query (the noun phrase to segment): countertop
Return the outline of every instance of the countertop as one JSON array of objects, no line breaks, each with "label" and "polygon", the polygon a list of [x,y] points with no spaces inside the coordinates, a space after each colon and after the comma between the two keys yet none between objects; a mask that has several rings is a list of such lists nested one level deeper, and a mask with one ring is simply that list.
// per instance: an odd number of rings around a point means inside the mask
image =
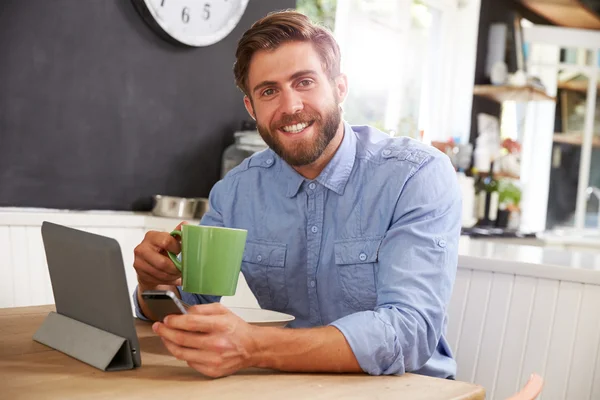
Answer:
[{"label": "countertop", "polygon": [[546,247],[515,244],[509,244],[505,242],[461,236],[459,243],[459,268],[463,268],[508,273],[553,279],[557,279],[575,282],[600,284],[600,251],[575,251]]},{"label": "countertop", "polygon": [[[5,225],[30,226],[40,226],[44,220],[76,228],[89,226],[113,228],[121,227],[130,228],[149,228],[170,230],[184,219],[159,217],[153,215],[149,212],[116,211],[112,210],[67,210],[39,208],[0,207],[0,226]],[[199,223],[199,220],[191,219],[187,219],[188,223]]]}]

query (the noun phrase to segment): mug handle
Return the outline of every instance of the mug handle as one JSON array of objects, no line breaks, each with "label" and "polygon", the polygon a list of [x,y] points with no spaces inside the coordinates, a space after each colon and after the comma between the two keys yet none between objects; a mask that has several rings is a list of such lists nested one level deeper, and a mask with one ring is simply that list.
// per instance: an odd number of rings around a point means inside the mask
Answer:
[{"label": "mug handle", "polygon": [[[174,253],[167,251],[168,256],[175,265],[180,272],[182,272],[182,265],[180,261]],[[178,237],[182,238],[182,231],[180,230],[175,230],[170,233],[171,236],[175,237],[180,236]]]}]

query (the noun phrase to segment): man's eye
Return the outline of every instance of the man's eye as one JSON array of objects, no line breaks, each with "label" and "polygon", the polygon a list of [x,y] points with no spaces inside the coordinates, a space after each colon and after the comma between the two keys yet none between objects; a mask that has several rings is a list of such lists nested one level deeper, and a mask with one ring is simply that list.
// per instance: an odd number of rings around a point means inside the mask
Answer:
[{"label": "man's eye", "polygon": [[301,86],[305,87],[310,85],[314,82],[311,81],[313,80],[305,79],[299,82],[299,86]]},{"label": "man's eye", "polygon": [[263,91],[262,95],[265,96],[269,96],[273,95],[275,91],[273,90],[275,89],[265,89],[267,90]]}]

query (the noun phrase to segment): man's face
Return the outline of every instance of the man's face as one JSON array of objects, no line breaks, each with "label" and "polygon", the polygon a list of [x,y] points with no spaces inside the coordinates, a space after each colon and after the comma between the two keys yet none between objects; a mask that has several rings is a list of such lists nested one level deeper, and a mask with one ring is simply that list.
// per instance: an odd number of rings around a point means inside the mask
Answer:
[{"label": "man's face", "polygon": [[244,99],[247,110],[256,119],[258,130],[265,142],[283,159],[292,166],[301,166],[311,164],[319,158],[338,131],[341,120],[340,102],[346,94],[345,76],[340,76],[332,81],[323,70],[319,56],[309,42],[289,42],[272,51],[259,51],[254,54],[250,64],[248,79],[249,98]]}]

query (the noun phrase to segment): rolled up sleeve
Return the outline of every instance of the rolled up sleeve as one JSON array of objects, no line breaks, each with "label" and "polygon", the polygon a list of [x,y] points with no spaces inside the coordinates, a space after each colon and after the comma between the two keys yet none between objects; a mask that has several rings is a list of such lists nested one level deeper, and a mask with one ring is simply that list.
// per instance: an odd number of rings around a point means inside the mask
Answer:
[{"label": "rolled up sleeve", "polygon": [[377,305],[374,310],[355,313],[336,320],[331,324],[342,332],[350,345],[362,369],[371,375],[398,374],[418,370],[431,358],[444,332],[446,311],[450,298],[456,274],[461,220],[461,198],[455,173],[447,157],[440,154],[426,160],[406,182],[401,190],[396,206],[393,220],[381,244],[375,269],[376,277]]}]

